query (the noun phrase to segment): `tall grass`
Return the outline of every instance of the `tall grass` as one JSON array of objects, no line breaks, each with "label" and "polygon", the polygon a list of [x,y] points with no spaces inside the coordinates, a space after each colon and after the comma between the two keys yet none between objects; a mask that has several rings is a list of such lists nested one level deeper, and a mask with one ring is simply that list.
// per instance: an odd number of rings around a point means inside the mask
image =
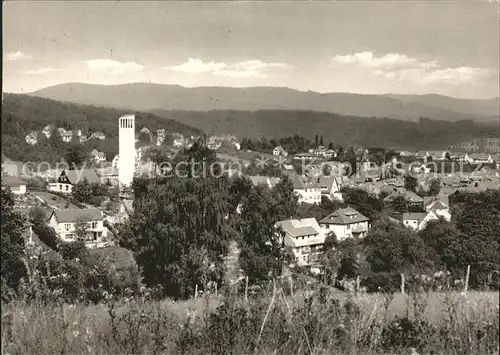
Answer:
[{"label": "tall grass", "polygon": [[403,354],[415,351],[419,354],[498,354],[499,340],[499,293],[489,292],[470,292],[465,295],[455,292],[395,294],[339,294],[325,288],[317,289],[308,297],[302,295],[288,296],[278,287],[269,294],[251,297],[247,301],[237,296],[217,297],[209,295],[186,302],[158,301],[135,298],[108,301],[97,305],[44,303],[18,301],[2,307],[1,353],[12,354],[210,354]]}]

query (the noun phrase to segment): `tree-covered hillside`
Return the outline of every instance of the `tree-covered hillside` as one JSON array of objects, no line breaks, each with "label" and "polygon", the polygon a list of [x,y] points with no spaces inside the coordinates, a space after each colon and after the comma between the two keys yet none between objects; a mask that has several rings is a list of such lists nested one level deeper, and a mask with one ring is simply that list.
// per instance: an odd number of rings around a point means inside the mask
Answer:
[{"label": "tree-covered hillside", "polygon": [[[25,161],[46,161],[50,162],[59,161],[65,153],[65,144],[59,144],[38,134],[39,143],[35,145],[26,144],[25,135],[34,130],[41,131],[46,125],[50,124],[67,129],[80,129],[87,134],[94,132],[103,132],[106,136],[105,141],[95,140],[87,146],[91,149],[96,148],[111,157],[118,152],[118,119],[122,114],[132,113],[129,111],[92,106],[80,105],[23,95],[9,94],[4,94],[2,106],[2,152],[11,159]],[[163,128],[167,132],[177,132],[189,136],[193,135],[197,136],[202,133],[196,129],[174,120],[159,116],[152,113],[136,112],[136,132],[146,126],[153,132],[157,129]]]},{"label": "tree-covered hillside", "polygon": [[411,149],[438,149],[479,137],[498,137],[498,123],[490,124],[482,124],[469,120],[453,122],[440,121],[423,118],[416,122],[411,122],[388,118],[360,117],[335,114],[325,112],[303,111],[270,110],[250,111],[210,111],[206,112],[184,111],[169,111],[155,110],[156,114],[175,119],[186,124],[202,130],[208,134],[216,133],[233,134],[240,138],[259,138],[263,137],[272,138],[298,135],[311,139],[318,135],[322,135],[327,142],[333,142],[337,145],[346,146],[357,143],[366,146],[372,146]]}]

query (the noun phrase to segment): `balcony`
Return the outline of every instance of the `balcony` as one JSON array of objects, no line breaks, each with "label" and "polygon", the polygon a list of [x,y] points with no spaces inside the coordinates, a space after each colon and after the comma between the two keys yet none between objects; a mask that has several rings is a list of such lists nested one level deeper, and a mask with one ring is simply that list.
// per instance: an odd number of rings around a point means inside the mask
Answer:
[{"label": "balcony", "polygon": [[352,226],[351,228],[351,232],[354,233],[363,233],[368,231],[368,227],[365,225],[359,225],[357,226]]}]

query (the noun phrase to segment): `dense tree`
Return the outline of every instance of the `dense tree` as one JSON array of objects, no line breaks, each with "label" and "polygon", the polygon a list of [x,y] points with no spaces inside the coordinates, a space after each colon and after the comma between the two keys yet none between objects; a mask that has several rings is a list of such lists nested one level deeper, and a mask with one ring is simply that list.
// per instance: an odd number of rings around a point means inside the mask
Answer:
[{"label": "dense tree", "polygon": [[20,279],[26,275],[26,270],[23,261],[24,256],[25,258],[24,247],[25,218],[14,208],[15,202],[14,197],[10,189],[2,185],[1,192],[1,276],[2,299],[6,300],[12,292],[16,292],[19,285]]},{"label": "dense tree", "polygon": [[432,179],[430,184],[429,193],[431,196],[435,196],[438,195],[441,189],[441,185],[440,182],[436,179]]},{"label": "dense tree", "polygon": [[[372,274],[371,280],[367,281],[371,289],[384,286],[399,287],[397,282],[400,273],[404,273],[408,275],[419,274],[427,272],[433,268],[433,259],[428,247],[416,232],[399,224],[386,220],[382,220],[373,226],[361,243],[366,249],[366,259],[370,266],[370,270]],[[381,279],[386,281],[381,283]]]},{"label": "dense tree", "polygon": [[355,209],[362,214],[371,220],[374,220],[382,209],[382,204],[380,200],[374,195],[370,194],[362,189],[347,187],[343,187],[341,190],[343,198],[345,204]]},{"label": "dense tree", "polygon": [[406,174],[404,178],[405,180],[405,181],[404,185],[407,190],[415,192],[418,185],[418,179],[408,174]]},{"label": "dense tree", "polygon": [[89,152],[82,145],[76,144],[71,144],[68,148],[65,157],[65,159],[68,164],[71,168],[79,168],[89,160]]}]

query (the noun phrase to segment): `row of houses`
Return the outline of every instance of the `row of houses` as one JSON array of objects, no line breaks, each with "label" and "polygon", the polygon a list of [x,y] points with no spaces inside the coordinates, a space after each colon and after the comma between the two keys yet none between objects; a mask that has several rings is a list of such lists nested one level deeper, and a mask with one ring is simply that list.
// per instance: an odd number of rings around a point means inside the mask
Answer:
[{"label": "row of houses", "polygon": [[[67,130],[63,128],[56,128],[63,142],[68,143],[72,142],[74,135],[78,140],[82,144],[88,140],[93,139],[97,139],[104,140],[106,137],[103,132],[94,132],[87,135],[83,134],[81,129],[71,130]],[[30,132],[25,136],[25,140],[28,144],[32,145],[36,145],[38,142],[39,133],[43,135],[47,138],[50,138],[55,127],[54,125],[47,125],[40,132],[35,130]]]},{"label": "row of houses", "polygon": [[370,226],[370,222],[368,218],[349,206],[348,208],[339,209],[319,221],[314,218],[294,219],[278,221],[275,225],[282,238],[281,242],[292,250],[297,265],[302,266],[313,265],[318,263],[324,251],[323,247],[326,239],[330,233],[334,233],[338,240],[343,240],[347,238],[361,238],[367,235]]},{"label": "row of houses", "polygon": [[[323,158],[328,159],[337,157],[337,152],[332,149],[327,149],[323,146],[319,146],[315,149],[309,149],[309,151],[300,153],[294,155],[293,159],[298,159],[296,160],[303,159],[310,160],[318,158]],[[278,146],[273,149],[273,155],[276,156],[286,157],[290,154],[281,146]]]}]

